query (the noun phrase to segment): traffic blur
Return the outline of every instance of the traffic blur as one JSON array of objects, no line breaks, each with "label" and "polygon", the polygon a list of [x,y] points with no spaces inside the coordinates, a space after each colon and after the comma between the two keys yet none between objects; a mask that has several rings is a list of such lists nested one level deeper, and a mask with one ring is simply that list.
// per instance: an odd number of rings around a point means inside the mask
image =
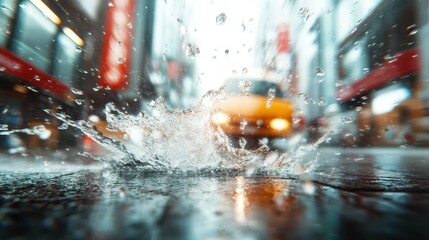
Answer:
[{"label": "traffic blur", "polygon": [[[98,131],[117,140],[127,142],[130,138],[124,132],[112,130],[106,112],[106,105],[112,103],[128,116],[152,115],[151,104],[160,98],[170,111],[185,111],[199,106],[201,97],[210,90],[217,89],[231,76],[241,72],[241,78],[231,78],[224,89],[227,99],[215,102],[209,117],[213,131],[222,130],[234,143],[234,147],[250,147],[261,140],[281,139],[288,140],[295,132],[302,132],[307,143],[320,143],[348,147],[395,146],[429,146],[429,84],[429,46],[425,40],[429,34],[429,7],[427,1],[414,0],[338,1],[328,0],[316,1],[245,1],[227,2],[128,0],[61,1],[47,0],[1,0],[0,13],[0,151],[11,154],[34,150],[51,150],[75,148],[92,148],[91,137],[55,116],[52,112],[64,114],[71,122],[90,121],[90,117],[98,120],[91,125]],[[259,69],[276,76],[271,79],[250,76],[251,69]]]}]

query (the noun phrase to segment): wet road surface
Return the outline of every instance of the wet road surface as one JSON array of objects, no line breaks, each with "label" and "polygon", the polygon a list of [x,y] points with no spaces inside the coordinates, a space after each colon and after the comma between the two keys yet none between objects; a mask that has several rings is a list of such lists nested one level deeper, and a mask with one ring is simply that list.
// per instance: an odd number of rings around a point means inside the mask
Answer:
[{"label": "wet road surface", "polygon": [[429,157],[426,150],[377,149],[373,150],[345,149],[340,150],[327,148],[308,155],[308,161],[317,160],[311,171],[299,175],[261,174],[246,176],[239,172],[161,173],[144,173],[130,170],[116,171],[105,169],[78,169],[70,172],[58,171],[10,171],[0,170],[0,239],[406,239],[429,239],[429,207]]}]

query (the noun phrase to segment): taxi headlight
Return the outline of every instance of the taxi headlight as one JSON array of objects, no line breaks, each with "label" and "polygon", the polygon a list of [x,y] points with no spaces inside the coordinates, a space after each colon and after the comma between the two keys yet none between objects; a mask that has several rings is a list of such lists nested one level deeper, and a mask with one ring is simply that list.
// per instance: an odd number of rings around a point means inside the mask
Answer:
[{"label": "taxi headlight", "polygon": [[290,127],[290,123],[287,120],[279,118],[277,118],[270,121],[270,127],[274,129],[279,131],[287,129]]},{"label": "taxi headlight", "polygon": [[230,117],[226,114],[222,112],[215,112],[217,113],[213,114],[212,118],[212,122],[215,124],[226,124],[230,121]]}]

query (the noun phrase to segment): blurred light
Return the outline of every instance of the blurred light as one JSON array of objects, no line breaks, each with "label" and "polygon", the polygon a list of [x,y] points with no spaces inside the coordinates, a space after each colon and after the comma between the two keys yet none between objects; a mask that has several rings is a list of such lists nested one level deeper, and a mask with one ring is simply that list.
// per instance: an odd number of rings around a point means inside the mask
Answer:
[{"label": "blurred light", "polygon": [[287,120],[283,119],[277,118],[270,121],[270,127],[274,129],[279,131],[284,130],[290,127],[290,123]]},{"label": "blurred light", "polygon": [[372,110],[374,114],[381,114],[389,112],[401,102],[405,100],[410,96],[410,92],[408,89],[404,88],[400,88],[400,89],[393,90],[385,93],[374,98],[372,105]]},{"label": "blurred light", "polygon": [[74,42],[79,46],[82,47],[84,44],[84,42],[74,31],[67,27],[64,27],[63,30],[64,33]]},{"label": "blurred light", "polygon": [[212,122],[216,124],[227,124],[230,120],[229,116],[226,114],[222,112],[219,112],[215,113],[212,117]]},{"label": "blurred light", "polygon": [[28,89],[21,85],[15,85],[14,88],[14,90],[20,93],[25,94],[28,92]]},{"label": "blurred light", "polygon": [[245,223],[247,219],[246,218],[246,210],[249,204],[247,196],[245,190],[245,180],[243,176],[239,176],[238,178],[237,176],[237,183],[234,196],[235,204],[234,202],[235,218],[239,223]]},{"label": "blurred light", "polygon": [[30,2],[34,4],[41,12],[53,22],[58,25],[61,24],[61,20],[47,5],[40,0],[30,0]]}]

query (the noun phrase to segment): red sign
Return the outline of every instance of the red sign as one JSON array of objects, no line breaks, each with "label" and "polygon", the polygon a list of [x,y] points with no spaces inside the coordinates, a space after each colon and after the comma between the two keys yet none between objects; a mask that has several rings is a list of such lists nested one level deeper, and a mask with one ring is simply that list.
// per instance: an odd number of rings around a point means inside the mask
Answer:
[{"label": "red sign", "polygon": [[277,49],[278,53],[288,52],[289,50],[289,29],[287,25],[286,24],[282,24],[278,26],[277,31]]},{"label": "red sign", "polygon": [[105,32],[101,58],[100,74],[101,78],[99,83],[101,86],[115,90],[121,90],[125,89],[128,82],[128,75],[131,62],[132,38],[133,34],[134,12],[135,0],[112,0],[108,2],[106,15]]},{"label": "red sign", "polygon": [[370,91],[378,88],[392,81],[408,74],[416,73],[421,70],[421,65],[419,53],[419,48],[412,48],[397,54],[394,58],[394,60],[390,59],[386,59],[383,63],[374,69],[360,80],[356,81],[350,85],[337,89],[337,95],[338,99],[342,102],[348,101],[354,97],[358,96]]},{"label": "red sign", "polygon": [[36,67],[25,61],[13,53],[3,48],[0,48],[0,73],[5,73],[18,78],[35,86],[53,93],[61,97],[65,96],[65,95],[69,90],[69,86],[61,82],[52,76],[40,70]]}]

